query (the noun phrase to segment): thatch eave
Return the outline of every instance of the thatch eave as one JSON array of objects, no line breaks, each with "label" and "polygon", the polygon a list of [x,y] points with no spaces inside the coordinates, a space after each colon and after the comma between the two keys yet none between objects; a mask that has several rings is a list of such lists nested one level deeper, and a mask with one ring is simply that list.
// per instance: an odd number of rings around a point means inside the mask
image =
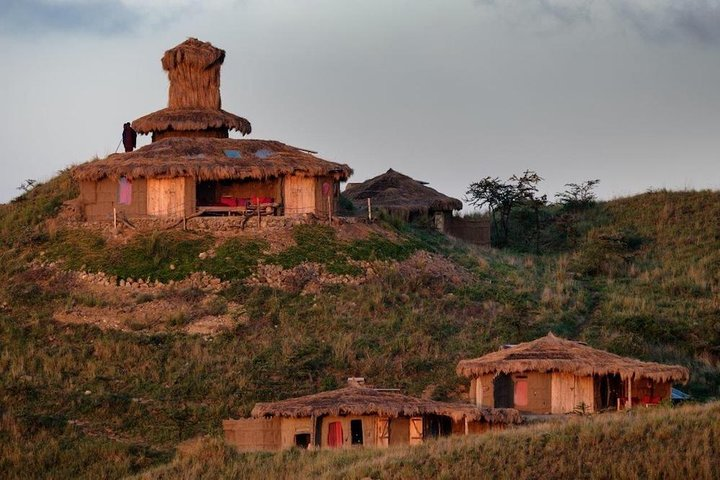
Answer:
[{"label": "thatch eave", "polygon": [[251,133],[251,123],[246,119],[220,109],[200,108],[165,108],[140,117],[132,122],[133,129],[141,134],[148,134],[156,132],[175,131],[200,131],[210,129],[218,129],[225,128],[238,131],[244,135]]},{"label": "thatch eave", "polygon": [[480,408],[470,404],[440,402],[412,397],[392,392],[380,391],[370,388],[350,386],[342,389],[269,403],[257,403],[251,412],[251,416],[256,418],[269,417],[304,418],[311,417],[357,415],[376,415],[395,418],[402,416],[442,415],[450,417],[457,421],[465,418],[471,421],[484,421],[490,423],[521,423],[522,419],[515,409],[496,409]]},{"label": "thatch eave", "polygon": [[506,349],[490,353],[482,357],[459,361],[456,371],[459,375],[472,378],[488,374],[536,372],[563,372],[581,376],[619,374],[623,379],[634,378],[646,378],[659,382],[671,381],[685,383],[689,380],[689,370],[683,366],[646,362],[621,356],[593,348],[579,342],[562,339],[550,334],[530,342],[522,343]]},{"label": "thatch eave", "polygon": [[[289,175],[312,176],[329,176],[344,182],[353,172],[349,166],[325,160],[304,151],[277,141],[206,138],[192,138],[170,137],[145,146],[132,152],[113,154],[103,159],[95,160],[77,166],[72,169],[73,177],[80,181],[98,181],[104,178],[118,179],[124,177],[130,180],[141,178],[166,178],[191,177],[201,181],[235,179],[256,179],[261,180]],[[239,154],[237,158],[228,157],[225,151],[233,151]]]}]

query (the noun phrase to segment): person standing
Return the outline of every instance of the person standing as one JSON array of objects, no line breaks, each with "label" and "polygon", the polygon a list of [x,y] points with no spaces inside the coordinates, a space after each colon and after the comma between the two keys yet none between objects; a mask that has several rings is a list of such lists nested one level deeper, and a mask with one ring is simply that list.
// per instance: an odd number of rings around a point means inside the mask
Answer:
[{"label": "person standing", "polygon": [[126,122],[123,127],[122,140],[125,150],[125,152],[132,152],[136,146],[137,135],[136,131],[132,128],[130,123]]}]

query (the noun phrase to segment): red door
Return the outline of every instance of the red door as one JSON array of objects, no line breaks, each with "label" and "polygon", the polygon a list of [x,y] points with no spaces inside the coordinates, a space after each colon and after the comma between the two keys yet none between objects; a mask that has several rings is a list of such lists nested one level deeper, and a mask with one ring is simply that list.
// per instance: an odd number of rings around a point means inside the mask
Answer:
[{"label": "red door", "polygon": [[331,422],[328,426],[328,447],[335,448],[343,446],[343,437],[342,426],[340,422]]}]

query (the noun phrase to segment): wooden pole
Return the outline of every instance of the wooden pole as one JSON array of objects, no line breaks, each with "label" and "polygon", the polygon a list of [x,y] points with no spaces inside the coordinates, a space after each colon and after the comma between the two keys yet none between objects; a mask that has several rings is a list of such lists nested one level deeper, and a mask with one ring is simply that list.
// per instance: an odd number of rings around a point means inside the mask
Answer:
[{"label": "wooden pole", "polygon": [[368,212],[368,218],[371,222],[372,220],[372,211],[371,198],[369,197],[367,198]]},{"label": "wooden pole", "polygon": [[328,218],[329,222],[332,222],[332,217],[331,200],[331,196],[328,195],[327,199],[328,213]]},{"label": "wooden pole", "polygon": [[632,408],[632,379],[630,376],[628,379],[628,409]]},{"label": "wooden pole", "polygon": [[468,420],[467,417],[464,417],[464,434],[468,436],[469,430]]},{"label": "wooden pole", "polygon": [[117,212],[116,208],[113,203],[113,225],[115,230],[117,230]]}]

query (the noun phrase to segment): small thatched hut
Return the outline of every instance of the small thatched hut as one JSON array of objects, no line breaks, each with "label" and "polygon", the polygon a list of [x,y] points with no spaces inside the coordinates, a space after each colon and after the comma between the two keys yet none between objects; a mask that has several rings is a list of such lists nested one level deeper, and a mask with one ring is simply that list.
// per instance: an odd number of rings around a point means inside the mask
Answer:
[{"label": "small thatched hut", "polygon": [[[486,219],[470,220],[453,216],[453,211],[462,209],[463,205],[460,200],[447,196],[428,186],[426,182],[416,180],[390,168],[387,172],[360,183],[348,183],[343,195],[350,200],[358,211],[364,212],[369,208],[376,212],[383,211],[390,215],[406,221],[428,218],[436,228],[440,231],[469,242],[481,245],[490,245],[490,223]],[[370,199],[370,207],[367,206]]]},{"label": "small thatched hut", "polygon": [[335,210],[341,183],[353,173],[349,166],[317,158],[312,152],[275,141],[230,139],[229,130],[236,130],[244,135],[250,133],[251,127],[248,121],[220,109],[220,69],[226,52],[207,43],[192,38],[165,53],[161,62],[170,79],[168,107],[135,120],[132,127],[141,134],[152,134],[152,143],[133,152],[116,154],[74,167],[73,174],[80,183],[80,205],[87,220],[108,220],[118,213],[130,217],[160,217],[181,218],[199,214],[276,214],[281,215],[312,214],[326,216]]},{"label": "small thatched hut", "polygon": [[473,405],[441,402],[416,398],[392,391],[370,388],[349,379],[350,386],[341,389],[270,403],[258,403],[251,413],[252,418],[223,421],[226,441],[243,451],[284,449],[292,446],[330,448],[365,445],[378,446],[417,444],[428,438],[458,434],[480,433],[492,429],[500,429],[510,424],[521,423],[521,418],[517,410],[479,408]]},{"label": "small thatched hut", "polygon": [[460,361],[457,367],[458,374],[471,378],[470,398],[477,406],[515,408],[524,413],[543,414],[555,414],[568,413],[581,409],[589,412],[628,407],[635,405],[654,405],[670,398],[672,382],[686,383],[689,378],[688,368],[675,365],[667,365],[624,357],[590,347],[582,342],[566,340],[550,334],[533,341],[505,347],[499,351],[493,352],[479,358]]},{"label": "small thatched hut", "polygon": [[461,210],[463,205],[461,201],[447,196],[427,186],[427,182],[419,181],[390,168],[387,172],[360,183],[349,183],[343,194],[354,203],[356,207],[363,208],[367,206],[367,198],[371,199],[372,209],[382,210],[406,220],[412,220],[420,216],[441,217],[452,215],[453,210]]}]

